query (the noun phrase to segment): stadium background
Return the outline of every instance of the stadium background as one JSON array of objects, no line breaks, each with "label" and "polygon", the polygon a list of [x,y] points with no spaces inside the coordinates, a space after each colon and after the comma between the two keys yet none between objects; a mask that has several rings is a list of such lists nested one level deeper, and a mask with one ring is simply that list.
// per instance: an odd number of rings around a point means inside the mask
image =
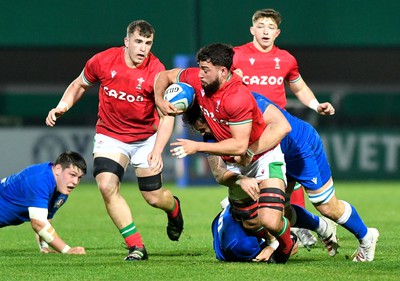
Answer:
[{"label": "stadium background", "polygon": [[[81,152],[91,166],[91,152],[97,108],[97,87],[93,87],[75,107],[53,128],[45,127],[44,120],[48,110],[56,105],[66,87],[81,71],[87,59],[97,52],[113,46],[122,45],[126,27],[129,22],[136,19],[144,19],[152,23],[156,30],[155,44],[152,51],[170,68],[182,63],[193,64],[193,55],[199,47],[215,42],[220,42],[237,45],[251,41],[249,29],[253,12],[258,9],[271,7],[281,12],[284,20],[280,27],[282,32],[277,41],[278,46],[291,52],[298,59],[301,74],[320,100],[332,102],[336,108],[336,115],[332,117],[321,117],[302,106],[289,94],[289,111],[313,124],[322,135],[335,178],[346,180],[383,179],[400,179],[399,169],[400,165],[400,86],[398,70],[400,63],[400,4],[399,0],[375,1],[248,1],[228,0],[112,1],[83,1],[72,0],[63,2],[44,0],[40,1],[8,1],[1,4],[0,16],[0,140],[1,146],[0,177],[10,174],[29,164],[54,159],[64,148]],[[184,160],[172,160],[166,148],[164,177],[166,181],[178,180],[179,185],[213,182],[203,155],[197,155]],[[178,125],[175,136],[189,133]]]}]

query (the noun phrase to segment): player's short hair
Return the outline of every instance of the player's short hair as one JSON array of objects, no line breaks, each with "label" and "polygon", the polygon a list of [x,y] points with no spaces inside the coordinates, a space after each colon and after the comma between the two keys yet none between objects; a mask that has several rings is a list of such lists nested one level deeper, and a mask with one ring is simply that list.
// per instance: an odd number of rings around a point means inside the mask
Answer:
[{"label": "player's short hair", "polygon": [[127,37],[128,37],[136,31],[138,31],[141,36],[148,38],[155,34],[155,30],[151,24],[144,20],[137,20],[130,23],[127,28]]},{"label": "player's short hair", "polygon": [[87,167],[85,159],[78,153],[76,152],[70,151],[66,151],[59,155],[54,164],[57,165],[57,164],[61,165],[62,169],[65,169],[71,166],[75,166],[80,169],[83,173],[85,175],[87,171]]},{"label": "player's short hair", "polygon": [[185,111],[182,115],[182,121],[185,127],[186,126],[192,128],[193,128],[197,120],[199,120],[203,122],[207,122],[206,121],[201,111],[199,104],[195,101],[192,106]]},{"label": "player's short hair", "polygon": [[230,70],[232,65],[234,52],[232,46],[225,44],[219,43],[215,43],[206,46],[202,48],[197,52],[196,57],[197,62],[204,61],[210,62],[215,66],[223,66]]},{"label": "player's short hair", "polygon": [[252,23],[254,24],[258,19],[263,18],[271,18],[277,25],[278,26],[281,24],[282,20],[280,13],[278,11],[268,8],[270,9],[262,9],[255,12],[252,17]]}]

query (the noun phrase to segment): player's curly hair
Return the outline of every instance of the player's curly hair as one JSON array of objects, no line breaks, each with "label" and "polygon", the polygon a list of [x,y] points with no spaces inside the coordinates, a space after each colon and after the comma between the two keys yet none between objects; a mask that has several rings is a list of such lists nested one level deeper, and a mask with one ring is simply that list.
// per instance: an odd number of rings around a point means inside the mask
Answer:
[{"label": "player's curly hair", "polygon": [[196,56],[196,60],[198,63],[202,61],[210,62],[215,66],[223,66],[230,70],[233,62],[233,58],[234,52],[232,46],[225,44],[219,43],[215,43],[206,46],[202,48],[197,52]]},{"label": "player's curly hair", "polygon": [[194,130],[194,126],[197,120],[199,120],[203,122],[207,122],[206,121],[201,111],[199,104],[195,101],[194,101],[193,105],[185,111],[182,115],[182,121],[184,125],[184,126],[188,127],[193,130]]}]

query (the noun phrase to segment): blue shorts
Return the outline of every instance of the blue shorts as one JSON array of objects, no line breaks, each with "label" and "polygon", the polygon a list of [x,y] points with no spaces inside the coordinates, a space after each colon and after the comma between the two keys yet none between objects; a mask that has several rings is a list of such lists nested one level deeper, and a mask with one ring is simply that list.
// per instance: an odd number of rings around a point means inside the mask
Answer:
[{"label": "blue shorts", "polygon": [[286,167],[286,173],[288,182],[297,181],[307,189],[312,190],[316,190],[320,188],[325,184],[326,184],[331,177],[331,169],[324,149],[322,140],[316,130],[310,125],[304,122],[301,137],[295,136],[291,136],[291,133],[282,140],[281,145],[282,151],[285,155]]}]

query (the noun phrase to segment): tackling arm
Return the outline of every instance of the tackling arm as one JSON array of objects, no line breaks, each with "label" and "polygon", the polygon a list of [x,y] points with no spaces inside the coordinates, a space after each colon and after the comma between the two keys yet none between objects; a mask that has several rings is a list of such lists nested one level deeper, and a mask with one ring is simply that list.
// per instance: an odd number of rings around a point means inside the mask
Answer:
[{"label": "tackling arm", "polygon": [[258,140],[249,146],[250,151],[255,154],[259,154],[269,150],[273,148],[278,145],[281,141],[291,130],[291,126],[283,114],[274,105],[270,104],[266,109],[263,114],[263,118],[267,126]]}]

